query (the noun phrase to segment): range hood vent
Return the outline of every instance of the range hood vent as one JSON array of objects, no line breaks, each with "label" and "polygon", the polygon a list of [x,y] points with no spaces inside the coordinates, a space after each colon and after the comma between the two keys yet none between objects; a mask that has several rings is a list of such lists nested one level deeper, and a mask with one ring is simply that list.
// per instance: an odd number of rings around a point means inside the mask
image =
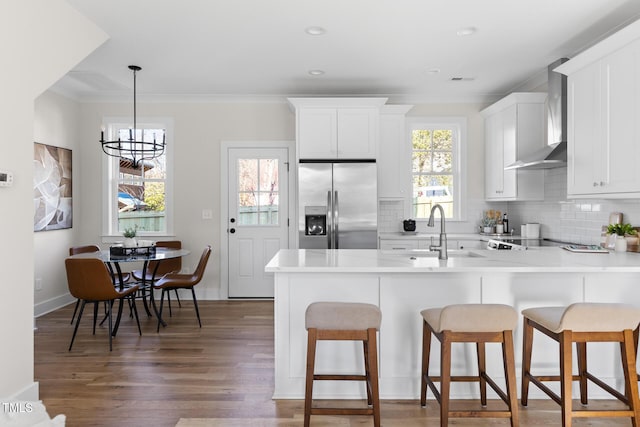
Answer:
[{"label": "range hood vent", "polygon": [[505,170],[518,169],[545,169],[561,167],[565,167],[567,163],[567,89],[566,76],[552,70],[568,60],[567,58],[561,58],[548,66],[548,133],[547,138],[549,145],[516,161],[512,164],[505,167]]}]

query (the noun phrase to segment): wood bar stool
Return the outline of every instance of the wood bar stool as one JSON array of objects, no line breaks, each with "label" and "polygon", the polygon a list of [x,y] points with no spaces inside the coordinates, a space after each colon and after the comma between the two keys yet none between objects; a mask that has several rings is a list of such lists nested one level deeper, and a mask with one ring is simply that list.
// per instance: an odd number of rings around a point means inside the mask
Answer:
[{"label": "wood bar stool", "polygon": [[[524,321],[521,404],[526,407],[528,400],[529,382],[533,383],[561,406],[562,427],[571,427],[573,417],[631,417],[633,426],[639,426],[640,406],[638,395],[634,333],[640,321],[640,310],[632,306],[621,304],[587,303],[578,303],[565,307],[543,307],[526,309],[522,312]],[[625,381],[625,393],[621,393],[591,374],[587,369],[587,342],[620,342],[621,358]],[[534,328],[559,343],[560,353],[560,376],[533,376],[530,371]],[[584,406],[588,403],[587,392],[587,380],[589,380],[629,406],[626,410],[574,410],[572,406],[572,381],[579,381],[581,402]],[[578,375],[572,375],[572,345],[575,341],[576,345],[578,368]],[[544,384],[543,381],[560,381],[560,397]]]},{"label": "wood bar stool", "polygon": [[[376,332],[380,329],[381,311],[377,306],[370,304],[356,303],[326,302],[311,303],[307,308],[305,318],[305,325],[308,334],[305,399],[304,422],[305,427],[309,426],[311,415],[373,415],[375,427],[380,427],[380,408],[378,384],[378,372]],[[318,340],[351,340],[363,342],[365,375],[315,375],[315,362],[316,344]],[[366,381],[367,402],[370,408],[317,408],[312,406],[313,380]]]},{"label": "wood bar stool", "polygon": [[[489,304],[461,304],[423,310],[423,341],[421,387],[421,406],[426,406],[427,386],[431,389],[440,405],[440,426],[447,427],[449,418],[510,418],[511,426],[515,427],[519,425],[513,337],[513,331],[517,325],[517,312],[509,305]],[[507,410],[478,410],[450,411],[449,398],[451,382],[479,382],[481,403],[485,407],[487,402],[486,385],[489,384],[507,406]],[[478,376],[451,376],[451,343],[477,343]],[[506,394],[486,372],[485,343],[501,343],[506,387]],[[429,375],[429,360],[431,345],[431,333],[441,342],[440,376]],[[435,386],[435,382],[440,382],[440,391]]]}]

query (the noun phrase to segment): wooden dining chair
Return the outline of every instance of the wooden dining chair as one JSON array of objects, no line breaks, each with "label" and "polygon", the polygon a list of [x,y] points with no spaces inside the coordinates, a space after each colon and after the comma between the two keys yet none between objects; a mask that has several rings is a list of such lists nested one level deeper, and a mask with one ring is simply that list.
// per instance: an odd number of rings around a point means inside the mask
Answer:
[{"label": "wooden dining chair", "polygon": [[[100,302],[107,302],[107,313],[109,329],[109,342],[110,352],[112,349],[112,337],[117,330],[122,311],[123,299],[128,298],[130,302],[137,323],[139,334],[142,335],[135,302],[135,296],[138,289],[137,284],[121,290],[113,286],[112,277],[102,260],[95,258],[66,258],[65,263],[69,292],[82,303],[77,318],[69,349],[71,351],[86,303],[94,303],[94,313],[93,332],[95,336],[95,318],[97,314],[97,307]],[[120,301],[118,316],[115,329],[113,328],[112,317],[113,305],[116,299]]]},{"label": "wooden dining chair", "polygon": [[191,289],[195,309],[199,324],[201,328],[201,321],[196,297],[194,287],[202,280],[211,251],[211,246],[207,246],[203,252],[194,273],[190,274],[170,273],[166,274],[159,280],[153,284],[153,288],[162,291],[161,295],[160,306],[158,314],[158,322],[157,331],[159,332],[160,325],[162,322],[162,313],[165,294],[171,290],[184,289]]},{"label": "wooden dining chair", "polygon": [[[145,283],[151,284],[159,279],[167,273],[179,273],[182,269],[182,257],[177,257],[159,261],[149,261],[144,278]],[[170,241],[157,241],[155,244],[156,247],[175,249],[181,249],[182,245],[180,240],[174,240]],[[135,280],[139,281],[143,281],[143,270],[133,270],[132,275]],[[174,292],[180,308],[181,306],[177,288]],[[167,295],[167,299],[169,307],[169,312],[171,317],[171,304],[169,299],[169,295]]]}]

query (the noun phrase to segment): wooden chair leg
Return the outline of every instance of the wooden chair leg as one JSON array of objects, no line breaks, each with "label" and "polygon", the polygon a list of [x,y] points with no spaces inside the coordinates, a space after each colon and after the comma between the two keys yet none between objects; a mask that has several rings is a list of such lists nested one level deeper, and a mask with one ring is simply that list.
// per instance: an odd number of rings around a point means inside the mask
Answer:
[{"label": "wooden chair leg", "polygon": [[636,337],[633,335],[636,333],[626,329],[623,333],[624,339],[622,344],[621,342],[621,355],[624,375],[625,377],[625,388],[628,400],[629,409],[633,412],[632,423],[632,427],[638,427],[640,424],[640,403],[637,379],[638,377],[636,366]]},{"label": "wooden chair leg", "polygon": [[371,327],[368,331],[368,337],[367,344],[368,350],[367,355],[369,368],[369,372],[367,375],[371,390],[374,421],[374,427],[380,427],[381,423],[380,405],[379,398],[378,375],[377,348],[376,329]]},{"label": "wooden chair leg", "polygon": [[479,383],[481,403],[482,407],[487,405],[486,382],[485,378],[486,372],[486,359],[485,342],[476,342],[478,365]]},{"label": "wooden chair leg", "polygon": [[444,331],[442,335],[441,348],[441,373],[440,406],[440,421],[441,427],[448,427],[449,406],[450,386],[451,364],[451,342],[448,331]]},{"label": "wooden chair leg", "polygon": [[371,374],[369,362],[369,341],[362,341],[363,347],[364,360],[365,372],[365,377],[368,379],[365,384],[367,396],[367,403],[370,407],[373,404],[372,397],[371,385],[369,379],[371,378]]},{"label": "wooden chair leg", "polygon": [[522,406],[527,406],[528,402],[528,395],[530,379],[530,373],[532,353],[533,337],[533,328],[528,319],[525,318],[523,324],[523,345],[522,358],[523,356],[522,367],[521,402]]},{"label": "wooden chair leg", "polygon": [[423,320],[423,337],[422,360],[421,390],[421,406],[425,408],[426,404],[427,383],[426,379],[429,374],[429,362],[430,358],[431,338],[431,332],[427,325],[427,323]]},{"label": "wooden chair leg", "polygon": [[578,371],[580,379],[579,382],[581,403],[584,405],[588,405],[587,368],[587,342],[576,342],[576,351],[578,367]]},{"label": "wooden chair leg", "polygon": [[304,410],[304,427],[309,427],[312,404],[313,382],[316,349],[317,329],[311,327],[308,331],[307,356],[306,365],[305,403]]},{"label": "wooden chair leg", "polygon": [[503,331],[503,338],[502,346],[503,352],[503,360],[507,393],[509,404],[509,409],[511,413],[511,427],[519,427],[519,418],[517,392],[514,347],[512,331]]},{"label": "wooden chair leg", "polygon": [[572,332],[567,330],[560,333],[560,364],[561,386],[561,401],[562,427],[570,427],[572,422]]}]

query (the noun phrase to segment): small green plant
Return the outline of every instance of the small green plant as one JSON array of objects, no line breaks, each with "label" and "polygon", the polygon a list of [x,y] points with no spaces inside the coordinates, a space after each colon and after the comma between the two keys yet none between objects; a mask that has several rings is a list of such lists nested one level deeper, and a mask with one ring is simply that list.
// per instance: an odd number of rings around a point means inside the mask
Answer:
[{"label": "small green plant", "polygon": [[133,229],[128,227],[124,229],[123,236],[126,238],[132,238],[136,237],[138,225],[134,225]]},{"label": "small green plant", "polygon": [[607,234],[615,234],[619,236],[623,236],[628,235],[632,236],[637,234],[637,230],[629,224],[609,224],[607,227]]},{"label": "small green plant", "polygon": [[496,224],[496,220],[493,218],[485,216],[485,217],[482,218],[481,223],[482,227],[492,227]]}]

